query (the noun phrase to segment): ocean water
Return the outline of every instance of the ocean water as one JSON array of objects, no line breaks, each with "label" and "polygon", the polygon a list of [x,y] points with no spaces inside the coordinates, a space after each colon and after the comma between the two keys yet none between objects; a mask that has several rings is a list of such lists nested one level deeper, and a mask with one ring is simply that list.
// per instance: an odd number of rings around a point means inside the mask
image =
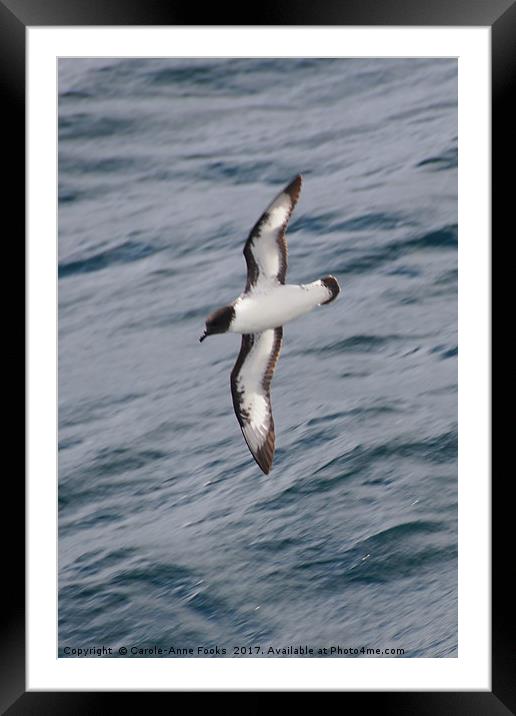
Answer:
[{"label": "ocean water", "polygon": [[[76,648],[140,649],[171,658],[182,648],[224,657],[273,656],[268,650],[304,645],[311,648],[378,649],[385,658],[457,657],[457,62],[449,59],[69,59],[59,61],[59,655],[72,657]],[[245,287],[243,246],[251,227],[274,195],[299,171],[305,176],[302,193],[289,227],[289,282],[305,283],[330,273],[338,277],[342,290],[339,300],[287,325],[272,388],[277,450],[271,475],[263,475],[248,452],[232,409],[228,378],[240,347],[240,336],[225,335],[198,342],[207,313],[235,298]],[[371,654],[347,652],[342,657],[362,658]]]}]

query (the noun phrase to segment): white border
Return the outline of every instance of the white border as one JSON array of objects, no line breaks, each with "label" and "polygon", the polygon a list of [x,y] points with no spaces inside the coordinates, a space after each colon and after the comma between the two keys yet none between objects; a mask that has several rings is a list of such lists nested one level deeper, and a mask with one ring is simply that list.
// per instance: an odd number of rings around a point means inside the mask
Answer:
[{"label": "white border", "polygon": [[[27,690],[68,690],[279,689],[422,690],[490,690],[490,411],[489,383],[490,159],[490,28],[296,27],[161,27],[39,28],[27,28],[28,108],[28,414],[28,471]],[[58,56],[225,56],[459,57],[459,598],[459,656],[455,659],[254,659],[246,658],[224,659],[112,659],[56,658],[57,611],[56,590],[56,446],[57,442],[56,375],[56,206],[56,60]]]}]

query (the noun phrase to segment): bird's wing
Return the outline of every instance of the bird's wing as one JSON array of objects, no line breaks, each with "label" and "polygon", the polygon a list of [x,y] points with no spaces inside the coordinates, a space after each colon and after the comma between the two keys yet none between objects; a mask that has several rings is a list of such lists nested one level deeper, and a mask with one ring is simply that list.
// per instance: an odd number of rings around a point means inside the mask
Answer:
[{"label": "bird's wing", "polygon": [[285,233],[288,221],[298,199],[301,190],[302,178],[299,174],[272,202],[267,208],[251,231],[244,248],[244,254],[247,265],[247,274],[246,293],[261,283],[277,282],[284,285],[287,268],[287,244]]},{"label": "bird's wing", "polygon": [[240,352],[231,374],[231,387],[234,409],[244,437],[251,453],[264,473],[268,474],[271,468],[275,449],[275,435],[270,396],[270,385],[281,347],[283,331],[282,326],[259,333],[243,335]]}]

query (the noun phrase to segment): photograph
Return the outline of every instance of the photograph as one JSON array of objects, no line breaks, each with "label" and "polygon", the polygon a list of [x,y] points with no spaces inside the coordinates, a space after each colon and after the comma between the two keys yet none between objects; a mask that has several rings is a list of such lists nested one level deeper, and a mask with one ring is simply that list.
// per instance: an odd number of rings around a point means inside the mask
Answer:
[{"label": "photograph", "polygon": [[458,57],[61,57],[57,59],[58,442],[57,475],[58,517],[58,658],[226,658],[458,659]]},{"label": "photograph", "polygon": [[195,8],[156,0],[111,0],[101,5],[77,0],[0,0],[0,89],[9,157],[3,204],[11,210],[6,245],[19,250],[24,273],[23,319],[5,335],[24,329],[25,473],[6,480],[9,532],[4,568],[6,606],[0,641],[0,713],[9,716],[109,713],[115,708],[174,709],[183,693],[336,693],[341,706],[390,714],[516,715],[510,574],[509,482],[494,464],[492,420],[493,303],[504,282],[493,281],[494,246],[511,234],[512,187],[516,0],[331,3]]}]

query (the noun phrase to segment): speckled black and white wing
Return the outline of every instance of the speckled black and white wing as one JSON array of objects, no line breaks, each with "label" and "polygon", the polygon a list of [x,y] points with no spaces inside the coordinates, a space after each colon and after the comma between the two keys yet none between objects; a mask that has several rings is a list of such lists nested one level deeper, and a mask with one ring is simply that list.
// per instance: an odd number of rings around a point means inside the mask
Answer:
[{"label": "speckled black and white wing", "polygon": [[269,205],[251,231],[244,248],[244,254],[247,265],[247,281],[245,291],[249,292],[262,284],[270,285],[273,281],[284,285],[287,271],[287,244],[285,233],[289,218],[297,202],[301,190],[302,178],[299,174]]},{"label": "speckled black and white wing", "polygon": [[268,474],[271,468],[275,449],[275,435],[270,396],[270,385],[281,348],[283,329],[281,327],[254,334],[244,334],[242,338],[241,349],[231,375],[231,387],[234,409],[244,437],[252,455],[264,473]]}]

